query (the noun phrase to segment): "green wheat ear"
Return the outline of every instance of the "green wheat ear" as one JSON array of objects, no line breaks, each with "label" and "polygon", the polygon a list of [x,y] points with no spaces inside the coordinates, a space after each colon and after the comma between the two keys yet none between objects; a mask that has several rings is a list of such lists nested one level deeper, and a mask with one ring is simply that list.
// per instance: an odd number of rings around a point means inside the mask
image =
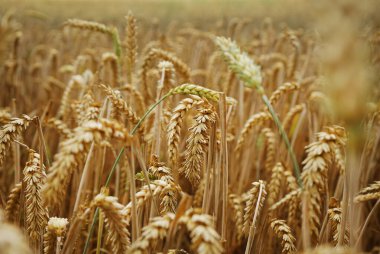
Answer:
[{"label": "green wheat ear", "polygon": [[242,52],[235,42],[228,38],[222,37],[216,37],[215,42],[219,48],[222,54],[222,56],[231,71],[232,71],[244,82],[247,87],[254,88],[261,94],[263,94],[264,90],[262,86],[262,82],[261,69],[259,65],[255,64],[255,62],[250,58],[246,52]]},{"label": "green wheat ear", "polygon": [[244,82],[246,87],[254,88],[261,96],[264,103],[267,107],[273,119],[279,130],[280,134],[286,145],[289,154],[293,164],[294,171],[298,181],[299,186],[302,187],[302,182],[300,178],[300,172],[298,163],[293,150],[290,144],[289,140],[281,123],[274,109],[270,103],[268,98],[265,93],[262,83],[261,68],[250,58],[246,52],[242,52],[238,46],[235,42],[228,38],[222,37],[216,37],[215,43],[219,48],[221,53],[224,60],[227,64],[230,70],[236,74],[238,78]]}]

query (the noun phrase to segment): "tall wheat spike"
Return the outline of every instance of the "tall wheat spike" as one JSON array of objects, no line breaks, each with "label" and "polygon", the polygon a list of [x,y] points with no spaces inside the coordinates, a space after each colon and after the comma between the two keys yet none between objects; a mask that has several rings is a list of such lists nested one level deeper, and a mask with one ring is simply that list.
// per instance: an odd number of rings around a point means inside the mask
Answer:
[{"label": "tall wheat spike", "polygon": [[323,198],[325,182],[325,176],[326,178],[328,168],[334,160],[334,152],[336,147],[344,146],[346,140],[344,129],[337,126],[326,127],[324,132],[317,133],[317,140],[306,147],[307,158],[303,162],[304,168],[302,174],[302,179],[304,187],[303,191],[305,195],[304,200],[306,204],[308,212],[308,217],[307,217],[311,232],[312,237],[318,236],[321,217],[321,206]]},{"label": "tall wheat spike", "polygon": [[200,181],[201,177],[203,163],[209,138],[208,130],[210,129],[212,124],[216,122],[216,114],[212,108],[203,108],[199,110],[199,113],[195,117],[195,124],[189,129],[190,135],[186,142],[186,149],[185,160],[181,169],[185,176],[191,183],[193,187],[197,187]]},{"label": "tall wheat spike", "polygon": [[29,149],[29,158],[23,171],[24,176],[23,181],[25,185],[24,193],[25,197],[25,205],[26,227],[27,231],[32,240],[37,240],[45,228],[47,221],[48,216],[45,208],[43,205],[42,199],[41,190],[46,178],[45,168],[41,163],[41,159],[39,154],[34,151],[35,150]]},{"label": "tall wheat spike", "polygon": [[106,242],[110,244],[113,253],[125,253],[130,245],[130,235],[128,229],[128,223],[123,212],[124,206],[118,202],[116,197],[107,196],[101,192],[94,198],[93,202],[93,206],[99,207],[104,213],[105,218],[106,236]]}]

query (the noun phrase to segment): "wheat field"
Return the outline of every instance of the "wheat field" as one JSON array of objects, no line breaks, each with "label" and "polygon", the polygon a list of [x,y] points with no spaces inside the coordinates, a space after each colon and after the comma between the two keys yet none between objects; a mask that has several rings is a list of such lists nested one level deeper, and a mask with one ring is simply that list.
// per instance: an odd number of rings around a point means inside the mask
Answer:
[{"label": "wheat field", "polygon": [[380,8],[376,1],[323,1],[311,4],[300,0],[276,1],[163,1],[146,0],[140,2],[113,0],[108,3],[97,1],[41,1],[0,3],[0,254],[36,253],[40,254],[97,253],[198,253],[202,254],[247,253],[380,253],[380,20],[376,13]]}]

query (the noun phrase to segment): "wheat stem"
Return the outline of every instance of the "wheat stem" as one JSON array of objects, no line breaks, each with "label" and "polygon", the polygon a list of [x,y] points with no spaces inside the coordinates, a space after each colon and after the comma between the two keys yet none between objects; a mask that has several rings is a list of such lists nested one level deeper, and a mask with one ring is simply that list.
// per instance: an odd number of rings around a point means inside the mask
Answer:
[{"label": "wheat stem", "polygon": [[268,98],[265,94],[262,94],[262,99],[268,108],[269,111],[272,116],[273,119],[279,130],[280,134],[282,137],[287,147],[288,152],[292,161],[295,174],[297,178],[298,185],[302,188],[302,182],[300,176],[300,171],[298,163],[294,152],[287,135],[281,123]]}]

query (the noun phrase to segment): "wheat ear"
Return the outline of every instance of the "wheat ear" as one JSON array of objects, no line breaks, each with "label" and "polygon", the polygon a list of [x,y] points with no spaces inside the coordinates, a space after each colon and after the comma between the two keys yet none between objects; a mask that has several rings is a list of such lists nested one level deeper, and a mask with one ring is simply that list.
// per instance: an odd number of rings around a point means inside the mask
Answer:
[{"label": "wheat ear", "polygon": [[126,59],[127,75],[127,79],[129,83],[132,83],[132,77],[135,67],[137,55],[137,30],[136,19],[132,13],[133,12],[128,12],[128,14],[126,17],[127,22],[126,33],[125,45],[126,47]]},{"label": "wheat ear", "polygon": [[16,219],[18,212],[19,209],[18,208],[20,204],[20,198],[22,190],[22,183],[19,183],[14,186],[9,195],[6,203],[5,212],[5,216],[7,220],[11,222],[16,220]]},{"label": "wheat ear", "polygon": [[23,171],[24,176],[23,180],[25,185],[24,194],[25,192],[25,205],[26,227],[27,231],[32,240],[37,240],[41,233],[45,228],[47,221],[48,216],[46,210],[43,205],[42,202],[41,190],[46,178],[45,168],[41,163],[41,159],[39,154],[34,151],[30,149],[29,152],[29,159]]},{"label": "wheat ear", "polygon": [[380,199],[380,181],[375,181],[375,182],[361,190],[357,196],[355,198],[355,202],[364,202],[375,199]]},{"label": "wheat ear", "polygon": [[294,91],[298,89],[299,89],[299,85],[298,85],[295,83],[286,83],[282,85],[275,90],[270,97],[269,100],[271,104],[271,105],[275,105],[284,94],[290,92]]},{"label": "wheat ear", "polygon": [[56,129],[61,136],[66,139],[71,137],[72,136],[72,132],[64,122],[58,119],[54,118],[50,118],[47,122],[47,125]]},{"label": "wheat ear", "polygon": [[284,166],[279,162],[273,167],[270,180],[268,186],[268,205],[270,205],[274,204],[276,200],[277,200],[280,193],[282,180],[284,175]]},{"label": "wheat ear", "polygon": [[215,230],[213,221],[211,216],[206,214],[201,214],[201,209],[195,208],[195,209],[191,208],[187,210],[183,216],[181,216],[178,222],[179,225],[185,225],[189,233],[192,242],[191,247],[194,252],[201,254],[216,254],[223,253],[223,248],[220,242],[220,237],[216,230]]},{"label": "wheat ear", "polygon": [[[256,221],[253,221],[255,212],[256,209],[257,211],[257,216],[259,216],[262,208],[263,207],[266,195],[265,186],[264,181],[260,180],[257,182],[252,183],[253,186],[248,193],[248,198],[245,205],[244,213],[243,232],[247,237],[250,232],[250,227],[255,228],[257,219],[256,217]],[[262,188],[262,194],[261,199],[257,203],[258,199],[259,193],[260,188]]]},{"label": "wheat ear", "polygon": [[[51,217],[48,222],[44,236],[44,254],[59,253],[61,249],[64,237],[67,229],[68,221],[66,218]],[[55,249],[54,251],[54,247],[55,245]]]},{"label": "wheat ear", "polygon": [[112,104],[115,109],[113,109],[114,115],[120,112],[121,113],[125,114],[126,118],[134,125],[138,123],[140,119],[136,116],[136,114],[133,110],[121,97],[120,92],[119,95],[116,91],[109,87],[103,84],[99,85],[105,92],[110,99],[112,103]]},{"label": "wheat ear", "polygon": [[113,42],[114,50],[116,55],[120,58],[121,54],[121,44],[119,34],[116,28],[112,27],[109,27],[103,24],[95,22],[77,19],[70,19],[64,23],[64,26],[66,26],[84,30],[88,30],[90,31],[102,33],[107,35],[110,36]]},{"label": "wheat ear", "polygon": [[157,245],[164,240],[167,236],[169,229],[169,227],[175,216],[173,213],[168,213],[162,216],[152,218],[149,224],[142,228],[142,234],[131,246],[126,253],[133,254],[140,254],[147,253],[151,249],[157,250]]},{"label": "wheat ear", "polygon": [[9,254],[30,254],[35,253],[30,248],[26,239],[25,238],[23,233],[21,229],[15,226],[5,222],[3,216],[3,212],[0,208],[0,253]]},{"label": "wheat ear", "polygon": [[284,220],[272,220],[271,224],[270,225],[273,230],[279,239],[281,239],[282,251],[282,253],[290,254],[295,252],[296,254],[297,250],[295,246],[295,238],[292,233],[290,228],[286,223]]},{"label": "wheat ear", "polygon": [[100,210],[104,213],[105,219],[105,223],[107,231],[106,238],[106,242],[110,244],[113,253],[125,253],[127,250],[130,243],[130,235],[128,229],[128,223],[123,212],[123,207],[125,207],[118,202],[116,197],[107,196],[103,193],[99,193],[94,199],[92,205],[100,208]]},{"label": "wheat ear", "polygon": [[[329,208],[328,211],[328,217],[332,227],[333,239],[334,243],[337,244],[341,230],[342,214],[342,208],[338,207],[334,207],[336,208]],[[344,234],[344,244],[348,244],[349,242],[349,229],[346,228]]]},{"label": "wheat ear", "polygon": [[11,142],[19,136],[23,130],[27,128],[30,122],[34,120],[36,118],[32,118],[26,115],[24,115],[19,118],[11,118],[10,122],[1,127],[0,132],[0,166],[2,165],[6,154],[11,143]]},{"label": "wheat ear", "polygon": [[237,237],[238,241],[241,241],[243,237],[243,230],[244,214],[244,210],[245,202],[244,198],[238,195],[234,194],[230,194],[229,196],[229,200],[231,205],[233,209],[233,217],[236,227]]},{"label": "wheat ear", "polygon": [[265,112],[261,112],[253,115],[248,119],[244,125],[243,129],[242,129],[236,144],[235,151],[238,152],[243,148],[243,146],[247,139],[247,137],[249,133],[255,126],[259,126],[264,124],[267,121],[271,119],[271,115]]},{"label": "wheat ear", "polygon": [[195,106],[200,105],[204,102],[198,97],[191,98],[186,98],[179,102],[177,106],[173,111],[167,128],[168,148],[169,159],[174,166],[177,162],[178,156],[178,149],[179,141],[183,120],[185,116],[185,113]]},{"label": "wheat ear", "polygon": [[266,145],[265,152],[265,169],[267,173],[271,172],[275,162],[275,148],[276,144],[275,135],[269,128],[265,128],[260,132],[264,135],[265,139],[265,147]]},{"label": "wheat ear", "polygon": [[334,126],[336,127],[326,127],[324,132],[317,133],[317,140],[306,147],[307,158],[303,162],[304,168],[301,176],[304,187],[304,200],[306,203],[308,214],[307,218],[313,238],[318,236],[321,217],[321,208],[323,193],[325,186],[325,180],[328,168],[331,164],[334,158],[334,152],[337,146],[344,146],[345,142],[345,134],[341,127]]},{"label": "wheat ear", "polygon": [[180,170],[191,183],[194,188],[198,186],[201,176],[203,163],[206,152],[207,145],[209,140],[209,135],[208,131],[216,120],[216,115],[215,111],[211,108],[203,108],[199,110],[199,113],[195,117],[195,124],[189,129],[191,134],[189,136],[186,142],[186,147],[185,160],[183,166]]}]

